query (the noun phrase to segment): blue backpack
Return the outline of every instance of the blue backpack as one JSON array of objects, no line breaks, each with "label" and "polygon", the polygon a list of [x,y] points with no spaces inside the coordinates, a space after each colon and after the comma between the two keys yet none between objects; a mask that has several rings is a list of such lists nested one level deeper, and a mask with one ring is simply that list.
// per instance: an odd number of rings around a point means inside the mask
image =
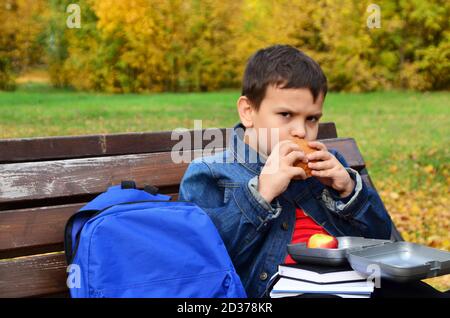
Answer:
[{"label": "blue backpack", "polygon": [[138,190],[133,182],[128,181],[116,186],[109,187],[107,191],[101,194],[82,208],[67,221],[65,232],[65,253],[69,266],[67,283],[72,297],[117,297],[188,298],[192,297],[199,298],[222,297],[245,298],[246,293],[230,259],[224,244],[216,228],[206,213],[194,203],[177,201],[170,201],[170,196],[158,194],[156,188],[147,186],[142,190]]}]

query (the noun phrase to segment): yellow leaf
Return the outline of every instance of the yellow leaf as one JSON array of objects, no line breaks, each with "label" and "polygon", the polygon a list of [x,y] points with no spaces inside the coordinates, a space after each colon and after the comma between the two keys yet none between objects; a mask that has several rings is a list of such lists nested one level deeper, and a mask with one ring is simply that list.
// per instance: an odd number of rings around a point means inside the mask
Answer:
[{"label": "yellow leaf", "polygon": [[389,194],[392,199],[396,200],[400,197],[398,193],[396,192],[392,192]]},{"label": "yellow leaf", "polygon": [[392,173],[396,173],[398,171],[398,167],[396,165],[392,165],[389,167],[389,171]]},{"label": "yellow leaf", "polygon": [[433,173],[434,171],[434,167],[431,165],[428,165],[422,169],[427,173]]}]

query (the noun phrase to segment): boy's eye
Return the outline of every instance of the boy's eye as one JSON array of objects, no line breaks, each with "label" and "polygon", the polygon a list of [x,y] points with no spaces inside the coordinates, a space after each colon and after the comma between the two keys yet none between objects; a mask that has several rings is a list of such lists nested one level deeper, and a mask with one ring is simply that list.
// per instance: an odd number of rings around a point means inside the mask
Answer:
[{"label": "boy's eye", "polygon": [[279,114],[282,116],[287,118],[290,117],[291,114],[288,112],[280,112]]},{"label": "boy's eye", "polygon": [[320,119],[316,116],[311,116],[306,119],[309,121],[316,122]]}]

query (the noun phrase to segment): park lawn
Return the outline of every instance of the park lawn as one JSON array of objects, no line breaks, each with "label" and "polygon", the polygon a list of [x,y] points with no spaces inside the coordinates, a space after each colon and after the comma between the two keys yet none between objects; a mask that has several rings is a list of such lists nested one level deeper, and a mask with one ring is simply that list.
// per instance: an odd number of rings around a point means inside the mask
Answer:
[{"label": "park lawn", "polygon": [[[450,250],[450,204],[449,199],[450,171],[450,92],[393,92],[354,93],[329,93],[325,101],[323,121],[335,121],[339,137],[354,137],[365,159],[372,178],[389,212],[406,240]],[[54,89],[44,84],[21,85],[16,92],[0,92],[0,138],[11,138],[147,131],[170,130],[180,127],[193,129],[194,120],[202,120],[203,128],[216,127],[231,127],[237,122],[236,101],[239,96],[238,90],[206,93],[176,93],[114,95],[76,92],[70,90]],[[432,280],[432,284],[441,289],[450,289],[450,275]]]},{"label": "park lawn", "polygon": [[[58,90],[42,84],[23,85],[15,92],[0,92],[0,138],[10,138],[146,131],[170,130],[178,127],[193,128],[193,120],[202,119],[203,127],[231,127],[237,122],[236,101],[239,95],[238,91],[178,94],[168,93],[140,95],[136,94],[114,95],[87,93],[79,93],[68,90]],[[411,92],[376,92],[372,93],[329,93],[325,103],[323,121],[336,121],[339,137],[351,136],[356,139],[371,172],[376,180],[383,176],[389,167],[397,176],[399,181],[406,175],[415,173],[414,164],[425,165],[429,170],[449,168],[443,164],[449,159],[450,123],[450,92],[425,93]],[[444,174],[436,174],[440,182],[446,182]],[[411,179],[413,189],[421,179]]]}]

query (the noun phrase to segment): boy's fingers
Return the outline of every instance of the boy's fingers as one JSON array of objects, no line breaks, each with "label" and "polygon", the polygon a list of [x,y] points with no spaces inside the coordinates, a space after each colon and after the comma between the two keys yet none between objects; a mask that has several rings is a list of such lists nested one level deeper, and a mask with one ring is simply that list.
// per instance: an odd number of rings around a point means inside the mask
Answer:
[{"label": "boy's fingers", "polygon": [[330,153],[327,151],[326,151],[320,150],[322,151],[317,151],[307,154],[307,156],[306,156],[309,161],[316,160],[328,160],[332,158]]},{"label": "boy's fingers", "polygon": [[296,144],[293,142],[289,140],[284,140],[286,141],[283,141],[278,144],[279,146],[279,155],[281,156],[285,156],[291,152],[295,150],[300,150],[300,147]]},{"label": "boy's fingers", "polygon": [[285,157],[286,159],[286,163],[291,166],[296,162],[300,160],[306,163],[307,162],[306,155],[301,151],[297,151],[295,150],[291,152]]},{"label": "boy's fingers", "polygon": [[307,178],[306,173],[303,168],[297,167],[291,167],[290,169],[292,177],[293,178],[299,180],[303,180]]},{"label": "boy's fingers", "polygon": [[311,170],[311,175],[317,177],[322,177],[324,178],[329,177],[329,170]]},{"label": "boy's fingers", "polygon": [[333,169],[321,170],[311,170],[311,174],[316,177],[331,178],[333,175],[335,171],[334,167]]},{"label": "boy's fingers", "polygon": [[315,149],[320,150],[327,151],[327,147],[322,143],[317,141],[309,141],[308,144],[310,147]]},{"label": "boy's fingers", "polygon": [[332,160],[325,160],[327,161],[309,162],[308,163],[308,167],[313,170],[322,170],[331,169],[335,166],[334,165]]}]

